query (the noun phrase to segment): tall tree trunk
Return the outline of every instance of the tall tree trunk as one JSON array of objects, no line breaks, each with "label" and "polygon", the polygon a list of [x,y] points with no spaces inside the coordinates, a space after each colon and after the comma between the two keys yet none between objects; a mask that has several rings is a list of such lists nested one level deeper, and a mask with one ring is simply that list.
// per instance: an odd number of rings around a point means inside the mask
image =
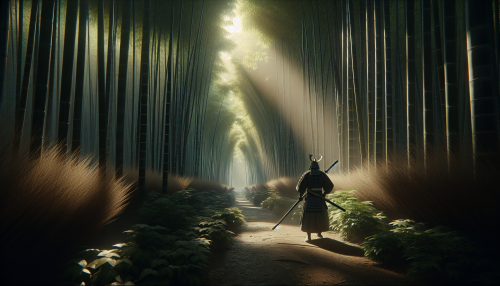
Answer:
[{"label": "tall tree trunk", "polygon": [[421,13],[422,25],[421,29],[422,37],[422,76],[423,82],[422,87],[423,109],[423,118],[424,164],[427,168],[429,158],[433,156],[434,138],[434,116],[433,103],[434,99],[433,95],[432,76],[432,61],[431,28],[431,4],[430,0],[421,0]]},{"label": "tall tree trunk", "polygon": [[[106,134],[105,140],[106,142],[106,157],[108,161],[111,157],[111,149],[110,139],[112,130],[110,130],[109,125],[113,122],[111,119],[109,114],[110,112],[112,100],[112,94],[114,90],[115,86],[115,75],[116,41],[116,32],[117,18],[118,9],[116,9],[116,5],[114,0],[110,0],[110,9],[108,37],[108,47],[106,69],[106,78],[105,82],[106,92],[105,110],[106,114],[106,128],[110,135]],[[111,113],[113,114],[114,109]]]},{"label": "tall tree trunk", "polygon": [[140,76],[140,112],[139,121],[140,125],[139,146],[139,177],[138,188],[140,201],[145,195],[146,169],[146,156],[147,148],[146,141],[148,105],[148,91],[149,69],[149,53],[150,31],[150,20],[151,3],[150,0],[144,2],[144,9],[142,41]]},{"label": "tall tree trunk", "polygon": [[367,127],[366,122],[367,113],[366,102],[366,93],[367,89],[366,82],[366,16],[366,2],[361,1],[359,11],[359,28],[360,30],[358,34],[359,49],[356,49],[356,56],[358,60],[358,81],[359,85],[358,92],[356,97],[357,101],[356,103],[358,111],[358,121],[360,136],[360,145],[361,157],[360,164],[363,169],[363,164],[367,159],[367,151],[368,143],[366,139],[368,138],[366,131]]},{"label": "tall tree trunk", "polygon": [[19,151],[21,140],[22,133],[21,131],[25,123],[26,107],[31,77],[34,72],[32,69],[34,53],[35,51],[35,39],[37,31],[39,8],[38,1],[33,1],[31,9],[31,13],[29,30],[24,71],[22,82],[21,92],[20,96],[19,101],[16,107],[16,111],[14,127],[15,132],[14,137],[13,154],[17,155]]},{"label": "tall tree trunk", "polygon": [[346,42],[347,75],[346,77],[347,95],[346,93],[347,101],[347,141],[348,161],[347,169],[348,171],[355,166],[356,160],[356,137],[354,117],[354,83],[353,60],[351,36],[351,27],[353,20],[351,20],[353,12],[351,12],[352,4],[350,0],[347,0],[346,5],[347,14],[346,12],[347,20],[346,35],[344,39]]},{"label": "tall tree trunk", "polygon": [[129,0],[119,2],[123,4],[122,9],[121,39],[120,48],[120,55],[118,77],[117,109],[116,134],[116,159],[115,166],[117,179],[123,175],[124,137],[125,106],[127,83],[129,50],[130,28],[131,1]]},{"label": "tall tree trunk", "polygon": [[168,71],[167,73],[166,96],[165,108],[164,112],[165,114],[164,137],[164,143],[163,166],[163,176],[162,193],[167,193],[169,168],[170,155],[169,151],[170,143],[170,115],[172,94],[173,90],[172,81],[173,77],[174,69],[172,58],[173,54],[173,46],[174,34],[173,36],[174,28],[174,2],[172,2],[172,17],[170,29],[170,37],[168,51],[168,57],[166,67]]},{"label": "tall tree trunk", "polygon": [[[98,44],[98,54],[97,58],[98,64],[98,115],[99,137],[98,141],[99,149],[99,168],[102,174],[106,174],[106,142],[107,134],[108,116],[106,100],[106,81],[105,83],[106,75],[105,68],[106,60],[105,56],[104,23],[104,0],[99,0],[98,5],[98,38],[97,36]],[[112,5],[110,7],[110,13],[109,22],[112,23],[114,18]],[[108,36],[108,45],[111,45],[111,36]],[[111,32],[112,28],[108,30]],[[111,56],[109,53],[108,58]]]},{"label": "tall tree trunk", "polygon": [[385,113],[385,147],[386,163],[390,163],[389,155],[393,153],[394,149],[393,124],[393,107],[392,84],[392,75],[391,71],[392,67],[391,62],[391,40],[390,17],[390,4],[388,0],[383,0],[383,20],[384,40],[384,44],[385,80]]},{"label": "tall tree trunk", "polygon": [[434,24],[434,39],[435,45],[434,54],[437,68],[436,72],[437,74],[439,94],[441,114],[442,114],[442,122],[446,124],[446,113],[445,88],[443,52],[442,35],[441,31],[443,26],[440,24],[439,15],[439,0],[433,0],[432,5],[432,13]]},{"label": "tall tree trunk", "polygon": [[37,75],[34,88],[33,99],[33,108],[30,147],[30,155],[40,156],[43,142],[43,133],[45,128],[46,118],[46,102],[48,90],[51,61],[52,41],[52,35],[54,28],[53,22],[54,16],[54,1],[44,1],[41,11],[40,28],[40,43],[38,53]]},{"label": "tall tree trunk", "polygon": [[346,0],[341,0],[341,10],[342,16],[341,18],[342,22],[341,26],[343,32],[341,33],[342,39],[342,54],[341,58],[342,64],[342,90],[341,94],[342,116],[343,117],[342,122],[343,126],[342,127],[342,155],[344,163],[342,165],[342,169],[345,173],[349,171],[349,151],[348,139],[349,125],[349,118],[347,83],[347,37],[345,31],[347,31],[346,4]]},{"label": "tall tree trunk", "polygon": [[8,54],[9,32],[9,21],[10,17],[9,4],[11,4],[7,1],[3,1],[0,5],[0,55],[1,59],[0,68],[0,111],[3,103],[2,101],[4,97],[5,91],[6,74]]},{"label": "tall tree trunk", "polygon": [[[23,37],[24,29],[21,21],[22,17],[20,16],[19,17],[19,23],[17,49],[17,66],[16,89],[15,108],[17,112],[17,110],[21,96],[22,89],[23,69]],[[24,3],[20,1],[19,6],[19,15],[20,15],[24,15]]]},{"label": "tall tree trunk", "polygon": [[89,6],[88,0],[80,0],[79,21],[78,46],[77,55],[75,89],[75,95],[73,109],[73,119],[72,142],[71,148],[73,153],[78,157],[81,145],[81,125],[83,109],[83,104],[85,68],[87,41],[87,26]]},{"label": "tall tree trunk", "polygon": [[384,86],[385,82],[384,63],[384,36],[382,32],[382,28],[383,20],[381,10],[381,5],[380,0],[374,0],[374,27],[375,49],[375,117],[374,136],[375,162],[378,163],[384,160],[383,148],[384,140],[383,134],[384,120],[384,104],[385,90]]},{"label": "tall tree trunk", "polygon": [[447,148],[448,160],[459,155],[460,151],[460,142],[459,111],[458,107],[459,99],[457,84],[457,61],[456,48],[457,42],[455,8],[455,1],[443,1],[443,27],[444,49],[444,64],[445,86],[446,120]]},{"label": "tall tree trunk", "polygon": [[471,107],[474,164],[475,168],[485,165],[492,165],[498,167],[500,158],[499,149],[499,135],[498,116],[499,96],[494,55],[494,47],[491,17],[485,16],[485,12],[491,9],[491,1],[476,1],[466,0],[466,21],[467,41],[468,59],[469,87]]},{"label": "tall tree trunk", "polygon": [[415,102],[415,48],[414,15],[414,0],[406,0],[406,60],[407,64],[406,66],[407,72],[406,70],[407,108],[407,141],[408,163],[410,167],[415,163],[416,157],[416,128],[415,123],[416,119]]},{"label": "tall tree trunk", "polygon": [[364,135],[362,117],[362,106],[360,102],[360,89],[359,87],[357,58],[356,47],[355,17],[355,13],[353,5],[353,1],[348,1],[348,34],[347,38],[348,46],[348,84],[349,124],[349,157],[350,169],[360,166],[361,160],[361,153],[362,155],[361,146],[362,146],[361,141],[364,140]]},{"label": "tall tree trunk", "polygon": [[70,115],[71,103],[71,97],[74,75],[73,69],[75,56],[77,52],[76,42],[78,33],[77,26],[79,5],[78,1],[68,1],[67,5],[66,22],[64,44],[64,49],[61,82],[61,89],[59,113],[58,136],[58,141],[66,143],[61,147],[63,148],[62,152],[65,153],[68,149],[68,136]]},{"label": "tall tree trunk", "polygon": [[374,1],[367,0],[366,11],[366,45],[367,85],[366,83],[367,89],[366,95],[367,97],[367,122],[368,146],[367,150],[368,162],[375,160],[374,143],[374,100],[375,90],[374,92],[375,80],[374,76],[375,74],[375,66],[374,35],[373,23],[374,11]]}]

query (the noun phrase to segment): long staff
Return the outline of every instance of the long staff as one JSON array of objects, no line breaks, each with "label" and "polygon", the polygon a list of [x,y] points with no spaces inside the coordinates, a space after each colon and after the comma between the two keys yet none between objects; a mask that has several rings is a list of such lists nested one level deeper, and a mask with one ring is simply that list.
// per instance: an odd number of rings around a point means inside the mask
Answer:
[{"label": "long staff", "polygon": [[[290,209],[282,218],[272,229],[273,230],[275,230],[286,217],[293,209],[307,194],[307,192],[304,192],[304,195],[299,198],[299,199]],[[338,160],[336,160],[325,172],[325,173],[329,173],[327,172],[338,163]],[[341,207],[328,200],[327,201],[329,202],[335,206],[345,211],[346,210]],[[318,195],[316,196],[318,196],[324,200],[326,200],[322,197]],[[311,192],[313,195],[317,195],[315,194]]]},{"label": "long staff", "polygon": [[287,216],[293,209],[307,194],[308,193],[304,193],[304,195],[299,198],[299,199],[289,210],[282,218],[272,229],[273,230],[275,230],[280,224]]}]

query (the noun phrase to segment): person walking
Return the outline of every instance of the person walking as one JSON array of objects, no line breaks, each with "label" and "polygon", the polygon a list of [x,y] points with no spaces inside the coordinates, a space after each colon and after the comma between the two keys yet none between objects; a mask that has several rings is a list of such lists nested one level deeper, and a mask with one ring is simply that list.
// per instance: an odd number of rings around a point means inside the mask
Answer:
[{"label": "person walking", "polygon": [[[321,233],[329,230],[329,220],[326,203],[320,198],[309,193],[308,193],[305,198],[300,224],[301,229],[303,232],[307,232],[307,237],[306,242],[311,240],[311,233],[317,233],[318,237],[322,238],[323,237]],[[297,184],[296,189],[300,194],[301,199],[305,192],[311,191],[323,197],[333,190],[334,185],[326,173],[325,173],[320,170],[318,162],[322,159],[322,156],[319,160],[313,159],[311,154],[310,157],[311,162],[309,170],[304,173]]]}]

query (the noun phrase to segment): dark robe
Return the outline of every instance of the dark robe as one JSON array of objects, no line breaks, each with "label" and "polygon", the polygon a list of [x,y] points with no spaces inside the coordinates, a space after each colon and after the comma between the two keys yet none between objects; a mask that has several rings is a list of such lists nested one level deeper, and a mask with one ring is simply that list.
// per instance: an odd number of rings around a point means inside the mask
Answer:
[{"label": "dark robe", "polygon": [[[329,230],[329,220],[326,203],[322,200],[311,194],[307,194],[304,201],[302,215],[300,223],[302,232],[317,233]],[[317,169],[313,169],[305,172],[299,181],[296,188],[299,193],[302,196],[308,189],[324,197],[324,196],[332,191],[334,185],[325,173]]]}]

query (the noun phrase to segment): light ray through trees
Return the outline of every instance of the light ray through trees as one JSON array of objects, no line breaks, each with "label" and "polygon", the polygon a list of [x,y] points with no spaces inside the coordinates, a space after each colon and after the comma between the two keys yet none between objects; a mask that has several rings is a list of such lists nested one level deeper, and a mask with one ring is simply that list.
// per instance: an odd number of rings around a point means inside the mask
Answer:
[{"label": "light ray through trees", "polygon": [[403,1],[374,0],[304,1],[229,0],[219,1],[198,0],[178,1],[143,0],[59,0],[55,1],[11,0],[1,3],[0,49],[2,53],[0,110],[3,124],[20,143],[14,147],[13,154],[39,155],[40,147],[49,147],[61,140],[67,153],[80,152],[81,156],[92,155],[107,174],[137,180],[140,192],[145,193],[146,181],[161,180],[165,193],[170,175],[192,176],[227,183],[231,180],[234,153],[244,158],[249,184],[260,183],[281,177],[297,177],[308,167],[307,154],[324,155],[322,169],[336,159],[340,159],[338,173],[349,172],[367,162],[388,163],[393,152],[407,157],[409,166],[423,164],[433,148],[446,147],[446,161],[455,156],[477,165],[498,163],[499,145],[498,0],[470,1],[407,0]]}]

